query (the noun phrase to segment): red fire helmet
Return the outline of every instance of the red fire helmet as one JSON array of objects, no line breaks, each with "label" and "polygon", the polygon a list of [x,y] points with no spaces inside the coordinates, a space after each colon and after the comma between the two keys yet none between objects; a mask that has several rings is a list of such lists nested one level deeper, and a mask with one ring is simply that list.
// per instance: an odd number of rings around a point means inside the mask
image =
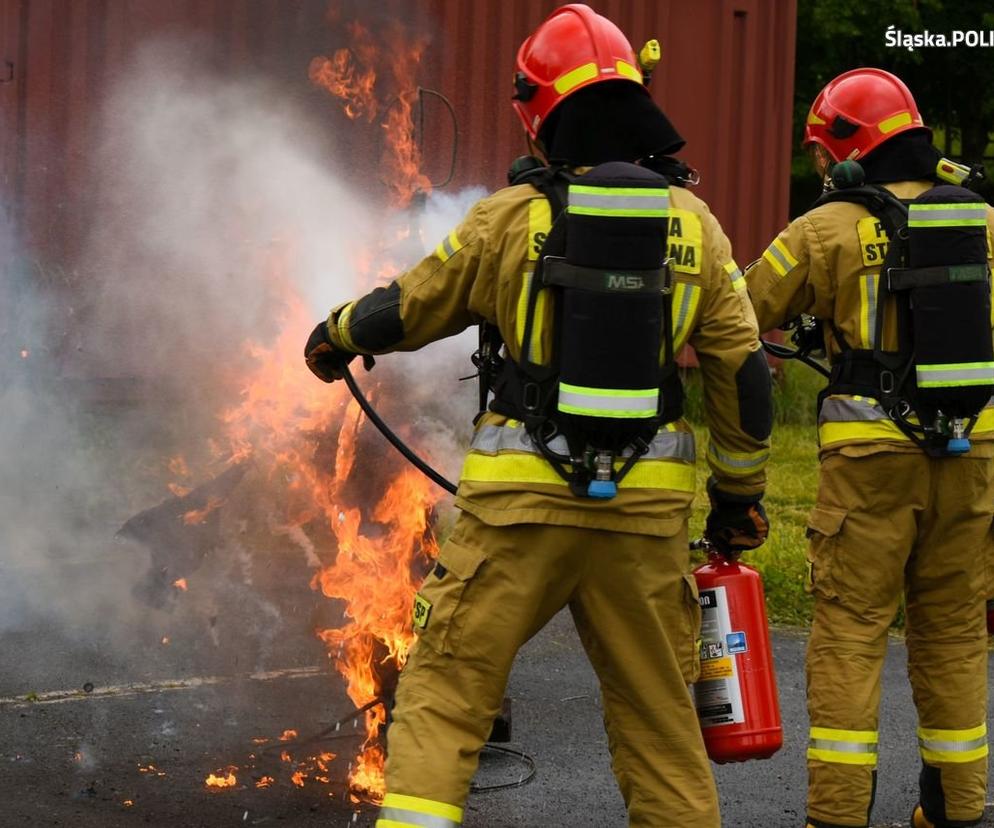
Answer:
[{"label": "red fire helmet", "polygon": [[898,77],[884,70],[873,68],[860,68],[843,73],[827,84],[817,96],[807,117],[803,140],[805,147],[813,143],[822,145],[836,162],[848,159],[860,159],[884,142],[900,133],[916,129],[926,129],[921,116],[910,90]]},{"label": "red fire helmet", "polygon": [[587,86],[608,80],[624,80],[634,82],[645,88],[635,53],[627,38],[615,24],[583,4],[571,4],[555,9],[522,44],[517,55],[513,105],[529,135],[535,139],[542,124],[554,108],[570,95]]}]

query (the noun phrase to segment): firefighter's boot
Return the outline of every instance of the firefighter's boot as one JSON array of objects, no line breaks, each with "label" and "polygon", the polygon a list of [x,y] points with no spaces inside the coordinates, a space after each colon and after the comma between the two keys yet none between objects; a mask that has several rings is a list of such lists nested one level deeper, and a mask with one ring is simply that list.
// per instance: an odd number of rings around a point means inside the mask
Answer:
[{"label": "firefighter's boot", "polygon": [[910,822],[910,828],[936,828],[936,826],[926,818],[921,805],[917,805],[914,810]]}]

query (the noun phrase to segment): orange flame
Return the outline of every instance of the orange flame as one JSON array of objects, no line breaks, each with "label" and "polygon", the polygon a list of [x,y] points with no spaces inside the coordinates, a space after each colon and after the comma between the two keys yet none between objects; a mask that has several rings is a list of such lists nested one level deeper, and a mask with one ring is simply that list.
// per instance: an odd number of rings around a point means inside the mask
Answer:
[{"label": "orange flame", "polygon": [[297,739],[298,735],[298,731],[291,729],[286,729],[280,737],[280,741],[286,742]]},{"label": "orange flame", "polygon": [[30,355],[30,350],[25,348],[24,348],[20,350],[20,355],[21,359],[27,359]]},{"label": "orange flame", "polygon": [[263,776],[256,782],[255,787],[259,789],[264,789],[272,786],[275,781],[273,777],[269,776]]},{"label": "orange flame", "polygon": [[237,783],[235,772],[238,768],[234,766],[230,766],[225,769],[208,775],[205,780],[205,786],[212,789],[222,789],[234,787]]},{"label": "orange flame", "polygon": [[[351,38],[351,47],[337,50],[332,57],[315,57],[308,70],[311,81],[339,100],[348,118],[357,119],[363,116],[371,123],[380,112],[385,115],[380,125],[385,132],[381,161],[384,181],[390,189],[394,206],[406,206],[417,191],[430,192],[431,182],[420,172],[420,153],[414,140],[412,108],[419,91],[415,78],[426,43],[423,37],[411,38],[398,21],[392,21],[375,36],[357,21],[348,26]],[[384,65],[386,72],[377,69]]]},{"label": "orange flame", "polygon": [[190,510],[183,514],[182,518],[184,525],[196,525],[204,523],[210,514],[223,504],[223,499],[211,496],[205,506],[201,509]]},{"label": "orange flame", "polygon": [[173,582],[173,586],[180,591],[184,592],[188,590],[188,583],[186,578],[182,577],[177,579]]}]

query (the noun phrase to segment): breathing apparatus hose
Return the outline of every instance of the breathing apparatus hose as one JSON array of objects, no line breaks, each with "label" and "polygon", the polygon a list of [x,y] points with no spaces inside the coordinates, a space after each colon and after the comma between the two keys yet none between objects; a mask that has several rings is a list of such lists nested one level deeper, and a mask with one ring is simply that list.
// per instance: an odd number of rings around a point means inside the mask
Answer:
[{"label": "breathing apparatus hose", "polygon": [[763,339],[760,340],[765,351],[781,359],[795,359],[810,367],[830,380],[831,372],[825,367],[800,349],[794,349],[784,345]]},{"label": "breathing apparatus hose", "polygon": [[366,416],[387,440],[413,465],[427,477],[451,494],[456,495],[456,486],[444,477],[414,452],[407,444],[402,441],[380,416],[359,387],[348,366],[342,366],[342,372],[343,378],[350,392]]}]

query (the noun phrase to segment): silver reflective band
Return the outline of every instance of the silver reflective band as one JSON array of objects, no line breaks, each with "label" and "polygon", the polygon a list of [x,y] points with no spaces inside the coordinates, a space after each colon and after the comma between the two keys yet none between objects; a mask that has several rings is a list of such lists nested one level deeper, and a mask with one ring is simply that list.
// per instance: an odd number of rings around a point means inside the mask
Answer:
[{"label": "silver reflective band", "polygon": [[822,404],[819,414],[819,423],[826,422],[853,422],[886,420],[890,418],[876,401],[868,398],[862,400],[829,398]]},{"label": "silver reflective band", "polygon": [[919,736],[918,743],[921,748],[934,751],[965,752],[976,750],[984,747],[987,743],[987,736],[984,735],[975,739],[967,741],[950,741],[926,739]]},{"label": "silver reflective band", "polygon": [[453,256],[456,251],[449,237],[447,237],[441,242],[441,246],[445,253],[447,258]]},{"label": "silver reflective band", "polygon": [[926,387],[944,385],[977,385],[994,384],[994,363],[978,363],[974,365],[966,364],[959,366],[951,366],[947,367],[924,365],[919,365],[916,369],[917,380],[920,387]]},{"label": "silver reflective band", "polygon": [[609,416],[612,412],[621,416],[654,416],[658,410],[659,389],[642,389],[619,395],[607,390],[602,393],[585,392],[561,382],[559,386],[558,403],[559,410],[566,412],[597,415],[601,414]]},{"label": "silver reflective band", "polygon": [[733,468],[743,470],[749,470],[761,468],[768,460],[769,456],[769,451],[758,452],[753,455],[746,458],[736,457],[726,453],[721,449],[717,447],[713,440],[709,444],[708,453],[716,459],[720,464]]},{"label": "silver reflective band", "polygon": [[[515,427],[488,425],[479,429],[474,436],[470,448],[474,451],[491,454],[495,454],[501,451],[515,451],[533,454],[540,454],[527,431],[522,427]],[[696,461],[695,441],[692,433],[677,431],[660,431],[655,435],[642,459],[676,459],[691,463]],[[548,445],[551,450],[560,454],[569,454],[569,449],[564,436],[558,435]],[[621,457],[629,457],[632,451],[626,450]]]},{"label": "silver reflective band", "polygon": [[692,303],[695,297],[696,286],[688,285],[684,291],[674,327],[674,342],[680,340],[689,312]]},{"label": "silver reflective band", "polygon": [[775,244],[771,244],[766,251],[781,264],[785,272],[792,270],[796,263],[791,263],[782,252]]},{"label": "silver reflective band", "polygon": [[866,289],[867,305],[867,345],[871,348],[875,346],[877,307],[877,300],[878,282],[876,274],[866,274],[864,277]]},{"label": "silver reflective band", "polygon": [[378,820],[387,820],[401,824],[426,828],[459,828],[461,823],[442,817],[394,807],[381,807],[378,816]]},{"label": "silver reflective band", "polygon": [[573,212],[574,208],[614,211],[635,211],[665,215],[669,208],[669,199],[668,192],[664,190],[646,190],[644,195],[616,195],[605,189],[602,195],[589,192],[577,192],[575,187],[571,187],[569,191],[569,199],[568,210]]},{"label": "silver reflective band", "polygon": [[877,742],[867,743],[843,741],[810,738],[808,747],[819,750],[827,750],[835,752],[877,754]]},{"label": "silver reflective band", "polygon": [[986,206],[981,204],[947,205],[929,205],[911,204],[909,210],[909,226],[920,224],[937,223],[941,222],[958,223],[977,222],[986,223]]}]

